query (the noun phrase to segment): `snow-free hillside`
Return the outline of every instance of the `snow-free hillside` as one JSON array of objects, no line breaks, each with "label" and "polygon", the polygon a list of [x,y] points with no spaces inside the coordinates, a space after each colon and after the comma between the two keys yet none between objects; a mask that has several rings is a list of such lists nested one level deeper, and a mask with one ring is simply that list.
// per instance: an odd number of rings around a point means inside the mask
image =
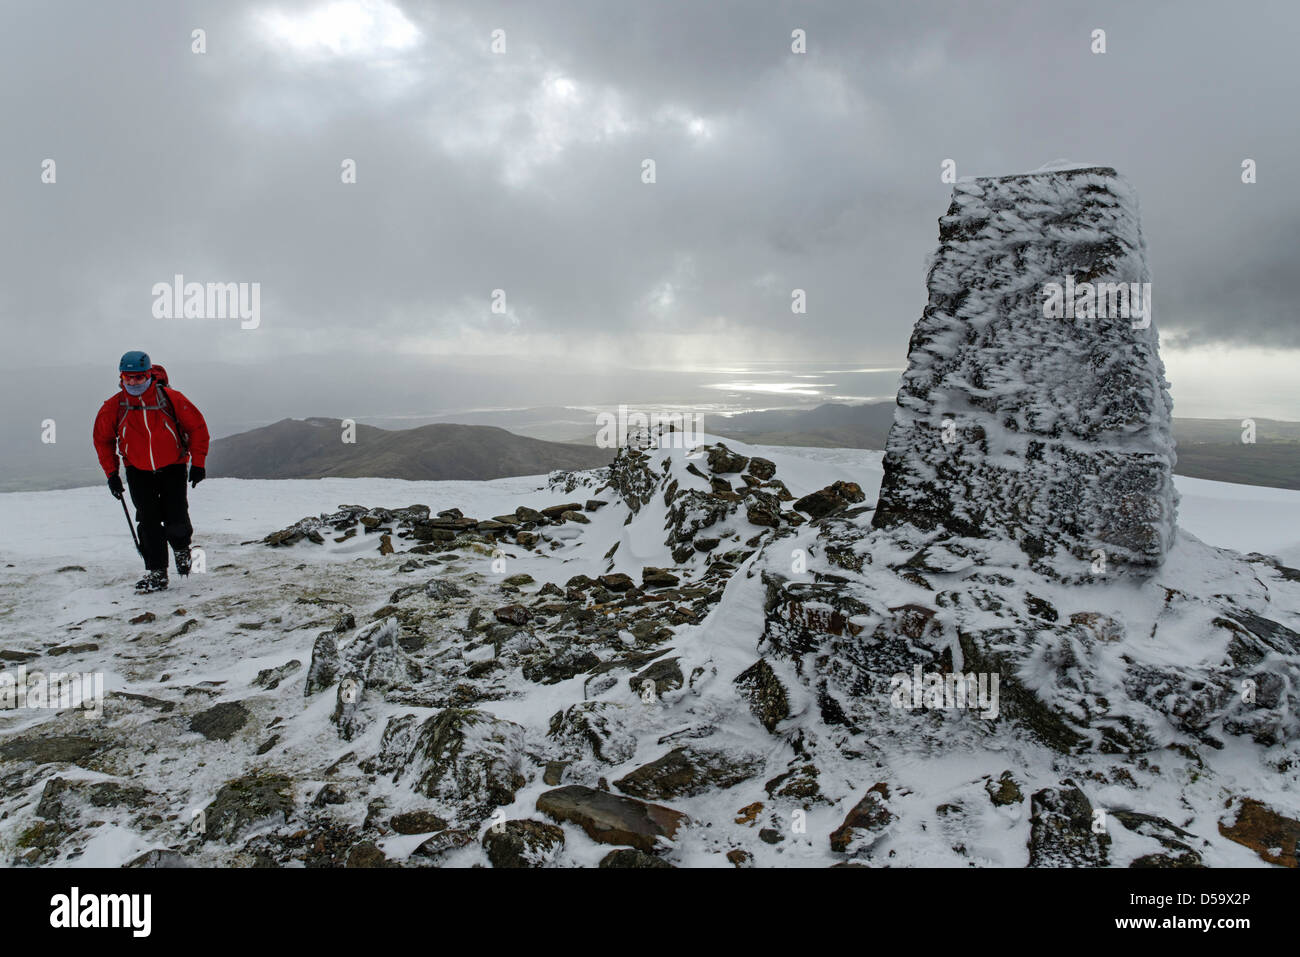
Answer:
[{"label": "snow-free hillside", "polygon": [[[1118,578],[1068,588],[1022,569],[899,561],[886,534],[868,527],[881,473],[879,452],[748,447],[732,441],[695,460],[669,449],[621,458],[613,471],[479,482],[209,480],[190,495],[208,570],[151,597],[130,592],[139,569],[119,506],[102,488],[0,495],[0,651],[7,671],[104,672],[103,716],[28,708],[0,714],[0,839],[7,861],[38,864],[329,864],[631,866],[973,865],[1183,863],[1252,865],[1295,858],[1283,823],[1300,817],[1295,739],[1233,713],[1207,726],[1178,724],[1187,709],[1125,695],[1125,661],[1151,675],[1191,675],[1236,641],[1256,647],[1262,619],[1278,626],[1273,642],[1300,628],[1300,584],[1286,566],[1300,558],[1300,493],[1180,479],[1182,528],[1163,569],[1149,582]],[[899,646],[879,629],[896,618],[905,644],[961,649],[942,632],[984,627],[1027,592],[1075,630],[1085,679],[1112,688],[1142,727],[1122,749],[1061,741],[1107,728],[1105,709],[1040,662],[1008,660],[1000,715],[896,707],[887,678]],[[1070,831],[1080,797],[1111,816],[1103,840],[1081,849]],[[1282,565],[1246,560],[1210,545],[1281,556]],[[293,527],[276,548],[260,540],[309,516],[331,515]],[[1210,619],[1231,612],[1254,627],[1215,628]],[[1271,667],[1287,655],[1264,648],[1251,667]],[[981,605],[944,603],[979,593]],[[579,509],[531,514],[567,502]]]}]

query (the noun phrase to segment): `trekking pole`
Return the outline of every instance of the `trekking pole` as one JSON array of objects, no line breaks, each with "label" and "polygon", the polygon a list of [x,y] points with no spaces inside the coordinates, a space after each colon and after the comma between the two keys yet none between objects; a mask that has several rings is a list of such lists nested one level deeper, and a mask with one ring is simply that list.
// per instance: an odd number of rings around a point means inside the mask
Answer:
[{"label": "trekking pole", "polygon": [[126,518],[131,535],[137,551],[143,559],[144,554],[136,534],[135,528],[132,522],[126,505],[124,499],[118,498],[121,504]]}]

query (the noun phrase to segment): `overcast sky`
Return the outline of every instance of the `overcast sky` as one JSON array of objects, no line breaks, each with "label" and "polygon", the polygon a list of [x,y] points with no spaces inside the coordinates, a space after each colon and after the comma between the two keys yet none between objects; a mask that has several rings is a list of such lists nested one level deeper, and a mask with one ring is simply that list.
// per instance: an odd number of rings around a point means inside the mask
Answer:
[{"label": "overcast sky", "polygon": [[[618,366],[713,369],[786,358],[899,368],[925,300],[924,271],[952,187],[939,181],[943,159],[955,159],[958,175],[1014,174],[1060,158],[1116,166],[1139,190],[1152,273],[1154,308],[1179,412],[1238,414],[1245,396],[1269,416],[1300,418],[1295,370],[1300,340],[1294,293],[1300,235],[1297,37],[1297,2],[982,3],[648,0],[405,3],[393,1],[87,3],[6,2],[0,12],[0,307],[7,358],[33,365],[114,361],[125,348],[147,348],[173,366],[200,360],[286,359],[306,353],[348,354],[366,371],[391,354],[565,356]],[[237,321],[154,319],[152,287],[178,273],[193,281],[260,282],[261,326],[242,330]],[[808,315],[790,314],[791,289],[807,290]],[[1240,182],[1244,158],[1258,162],[1258,183]],[[806,30],[807,54],[791,52],[793,29]],[[492,290],[505,290],[507,313],[490,312]],[[343,160],[356,161],[356,184],[341,183]],[[41,183],[43,160],[56,161],[56,183]],[[1097,28],[1106,30],[1106,54],[1089,50]],[[641,182],[645,158],[655,160],[657,183]],[[192,53],[192,30],[203,29],[207,52]],[[491,50],[495,29],[504,30],[505,53]]]}]

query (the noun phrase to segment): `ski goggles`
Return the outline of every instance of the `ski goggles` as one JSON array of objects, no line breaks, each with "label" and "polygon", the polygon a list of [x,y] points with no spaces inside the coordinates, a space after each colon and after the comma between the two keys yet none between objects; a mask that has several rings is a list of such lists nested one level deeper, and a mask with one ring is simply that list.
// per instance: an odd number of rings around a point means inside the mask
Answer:
[{"label": "ski goggles", "polygon": [[121,379],[125,382],[133,383],[133,384],[147,381],[151,376],[151,372],[126,372],[120,373]]}]

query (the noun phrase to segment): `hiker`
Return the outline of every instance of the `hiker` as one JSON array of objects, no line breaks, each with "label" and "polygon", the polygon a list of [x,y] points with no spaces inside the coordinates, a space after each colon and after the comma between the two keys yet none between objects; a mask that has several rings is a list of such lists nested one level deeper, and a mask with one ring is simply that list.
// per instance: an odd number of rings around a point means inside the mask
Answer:
[{"label": "hiker", "polygon": [[208,428],[199,410],[181,393],[168,387],[166,371],[139,350],[124,353],[119,364],[121,390],[103,403],[94,422],[93,441],[111,493],[121,501],[124,491],[119,472],[118,452],[126,462],[126,481],[136,512],[140,551],[147,567],[145,576],[135,585],[140,594],[168,588],[167,544],[173,548],[177,573],[183,576],[190,574],[192,526],[189,517],[186,485],[187,475],[192,488],[205,478],[205,463],[209,442]]}]

